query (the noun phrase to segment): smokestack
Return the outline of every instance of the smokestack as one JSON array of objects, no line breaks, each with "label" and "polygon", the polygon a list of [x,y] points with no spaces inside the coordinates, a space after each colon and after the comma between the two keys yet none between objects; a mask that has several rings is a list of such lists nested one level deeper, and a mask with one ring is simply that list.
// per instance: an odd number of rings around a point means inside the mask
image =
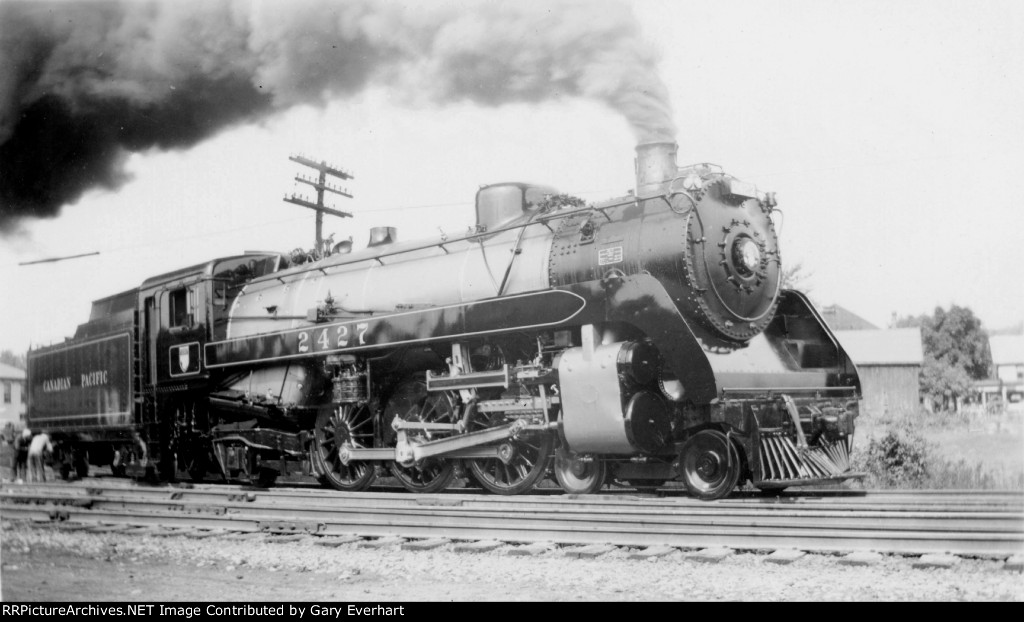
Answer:
[{"label": "smokestack", "polygon": [[674,178],[678,171],[676,160],[678,145],[672,141],[660,141],[639,144],[636,148],[637,157],[635,161],[636,173],[636,196],[641,197],[653,195],[658,192],[662,184]]}]

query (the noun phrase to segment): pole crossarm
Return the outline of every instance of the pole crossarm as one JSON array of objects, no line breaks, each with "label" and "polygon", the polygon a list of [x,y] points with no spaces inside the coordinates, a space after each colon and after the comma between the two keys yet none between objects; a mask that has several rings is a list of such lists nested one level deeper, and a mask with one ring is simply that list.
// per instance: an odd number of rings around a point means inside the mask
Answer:
[{"label": "pole crossarm", "polygon": [[352,217],[352,214],[323,206],[302,199],[293,195],[290,197],[284,197],[284,201],[318,211],[341,217]]},{"label": "pole crossarm", "polygon": [[317,170],[325,174],[333,176],[342,179],[354,179],[353,175],[343,170],[327,165],[325,161],[316,162],[300,155],[298,156],[289,156],[289,159],[303,165]]},{"label": "pole crossarm", "polygon": [[309,185],[316,189],[321,191],[325,190],[337,194],[350,198],[353,198],[351,194],[346,190],[329,184],[321,184],[316,180],[301,176],[302,175],[296,175],[295,180],[301,183]]}]

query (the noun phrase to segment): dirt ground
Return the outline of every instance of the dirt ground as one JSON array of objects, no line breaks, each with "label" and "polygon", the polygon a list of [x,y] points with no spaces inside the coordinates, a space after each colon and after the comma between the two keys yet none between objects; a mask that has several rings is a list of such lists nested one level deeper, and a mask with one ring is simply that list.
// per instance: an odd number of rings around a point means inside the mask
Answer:
[{"label": "dirt ground", "polygon": [[451,545],[428,551],[405,551],[395,544],[374,550],[350,544],[327,548],[312,535],[281,543],[255,539],[164,537],[59,530],[4,521],[3,525],[0,588],[4,602],[107,602],[208,603],[353,602],[391,604],[399,602],[590,601],[1018,601],[1024,600],[1024,587],[1019,570],[1007,570],[1001,560],[962,559],[952,568],[914,569],[910,558],[886,556],[873,566],[843,566],[834,555],[809,554],[788,565],[771,564],[764,553],[738,551],[718,563],[701,563],[680,550],[656,559],[631,560],[629,550],[618,549],[594,559],[576,559],[555,548],[536,556],[511,556],[508,544],[484,553],[453,552]]},{"label": "dirt ground", "polygon": [[[395,581],[374,572],[361,573],[357,568],[339,572],[315,572],[305,567],[264,565],[257,567],[243,561],[237,566],[198,559],[191,561],[137,553],[137,549],[119,551],[116,544],[107,544],[99,554],[47,546],[24,546],[20,544],[15,546],[4,545],[0,573],[0,590],[3,602],[189,602],[194,603],[231,602],[294,602],[298,601],[355,602],[380,602],[454,600],[451,590],[440,585],[428,575],[416,580]],[[476,593],[479,587],[459,585],[459,600],[473,600],[487,597]],[[181,543],[161,540],[162,544],[174,547]],[[211,541],[206,548],[223,546]]]},{"label": "dirt ground", "polygon": [[[292,577],[287,573],[266,576],[260,572],[241,573],[235,576],[226,575],[222,570],[190,568],[187,575],[181,572],[178,564],[148,561],[144,563],[127,559],[111,559],[95,560],[53,549],[39,549],[31,553],[5,552],[3,562],[4,570],[0,576],[4,601],[95,601],[99,600],[154,601],[225,601],[225,594],[231,594],[230,600],[295,600]],[[302,577],[303,582],[321,580],[325,577]],[[325,586],[311,586],[311,592],[320,593]]]}]

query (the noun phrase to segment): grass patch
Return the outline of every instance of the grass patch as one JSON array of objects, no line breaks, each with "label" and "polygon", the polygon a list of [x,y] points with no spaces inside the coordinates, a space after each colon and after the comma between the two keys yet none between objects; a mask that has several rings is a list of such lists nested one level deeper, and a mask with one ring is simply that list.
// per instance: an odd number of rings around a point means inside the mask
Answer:
[{"label": "grass patch", "polygon": [[924,411],[874,417],[868,414],[858,420],[852,460],[856,469],[869,474],[862,484],[869,488],[908,489],[979,489],[1024,490],[1024,436],[1020,413],[1003,413],[996,416],[983,412],[966,410],[960,413],[951,412],[931,413]]}]

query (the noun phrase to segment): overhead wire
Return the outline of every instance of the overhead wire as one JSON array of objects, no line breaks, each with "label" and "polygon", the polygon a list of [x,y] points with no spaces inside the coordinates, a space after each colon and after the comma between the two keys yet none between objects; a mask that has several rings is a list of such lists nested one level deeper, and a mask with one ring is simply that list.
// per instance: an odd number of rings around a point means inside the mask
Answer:
[{"label": "overhead wire", "polygon": [[[190,240],[217,236],[237,231],[249,230],[306,220],[308,216],[301,215],[286,218],[226,228],[215,229],[189,235],[170,237],[164,237],[157,241],[151,240],[137,244],[124,245],[97,249],[101,253],[110,254],[142,248],[150,248]],[[472,207],[472,202],[461,201],[455,202],[424,204],[405,206],[395,206],[372,209],[358,210],[357,215],[371,214],[382,212],[451,207]],[[574,193],[577,194],[595,194],[600,191],[589,190]]]},{"label": "overhead wire", "polygon": [[[847,163],[838,165],[795,170],[752,173],[746,176],[751,179],[765,178],[877,166],[890,166],[894,164],[958,158],[963,158],[960,154],[935,154],[916,158],[906,158]],[[98,249],[98,251],[106,254],[146,247],[160,246],[176,242],[214,236],[237,231],[254,229],[304,220],[303,215],[242,226],[233,226],[229,228],[211,230],[192,235],[164,238],[156,242],[152,241],[137,244]],[[454,202],[385,207],[361,210],[357,214],[371,214],[383,212],[452,207],[471,207],[473,202],[460,201]],[[580,190],[570,193],[576,195],[600,195],[615,196],[623,193],[608,189],[602,190]],[[988,160],[1005,154],[993,153],[988,155],[983,159]]]}]

